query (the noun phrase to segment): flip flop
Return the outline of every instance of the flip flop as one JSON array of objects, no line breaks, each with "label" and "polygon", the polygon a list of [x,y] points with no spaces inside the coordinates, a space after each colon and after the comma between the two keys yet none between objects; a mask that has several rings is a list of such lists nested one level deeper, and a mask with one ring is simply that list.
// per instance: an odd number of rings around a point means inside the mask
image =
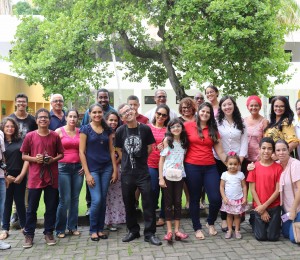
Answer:
[{"label": "flip flop", "polygon": [[0,240],[4,240],[8,238],[9,236],[9,232],[5,230],[3,230],[3,231],[0,235]]},{"label": "flip flop", "polygon": [[214,226],[215,225],[209,225],[207,222],[206,227],[208,228],[209,234],[209,235],[213,236],[217,235],[217,232]]},{"label": "flip flop", "polygon": [[199,240],[204,240],[205,238],[204,233],[203,235],[202,229],[201,231],[200,229],[195,232],[195,237]]}]

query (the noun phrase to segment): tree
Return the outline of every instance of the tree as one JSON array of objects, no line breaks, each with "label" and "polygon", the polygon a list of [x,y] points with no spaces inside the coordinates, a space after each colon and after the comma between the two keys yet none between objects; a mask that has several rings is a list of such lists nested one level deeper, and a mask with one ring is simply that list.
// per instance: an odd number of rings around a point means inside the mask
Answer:
[{"label": "tree", "polygon": [[38,8],[35,8],[31,6],[28,2],[24,1],[19,1],[21,2],[17,2],[14,6],[13,4],[13,14],[16,15],[35,15],[39,14],[39,12]]},{"label": "tree", "polygon": [[[126,70],[126,77],[137,82],[147,75],[152,88],[162,87],[168,78],[176,94],[180,99],[186,96],[185,91],[193,84],[202,85],[205,81],[223,87],[224,93],[236,95],[262,94],[270,95],[274,84],[283,83],[287,78],[285,72],[289,65],[289,55],[283,52],[284,36],[288,29],[286,24],[279,23],[277,17],[281,7],[281,0],[166,0],[162,1],[152,0],[89,0],[36,0],[35,2],[41,9],[41,13],[45,19],[25,18],[17,31],[15,45],[12,51],[11,60],[16,71],[24,75],[29,83],[40,82],[46,88],[46,93],[57,92],[73,97],[88,90],[90,85],[99,86],[107,76],[106,69],[107,61],[100,58],[98,54],[99,48],[110,51],[110,44],[117,45],[116,52]],[[147,30],[149,24],[157,29],[158,41],[151,38]]]}]

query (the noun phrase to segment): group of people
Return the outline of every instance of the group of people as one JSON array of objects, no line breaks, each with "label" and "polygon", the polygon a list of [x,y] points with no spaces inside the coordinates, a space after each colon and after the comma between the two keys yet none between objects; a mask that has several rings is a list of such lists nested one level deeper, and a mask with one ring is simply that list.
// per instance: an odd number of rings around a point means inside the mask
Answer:
[{"label": "group of people", "polygon": [[[230,96],[224,96],[219,100],[219,90],[212,84],[205,89],[206,101],[201,93],[196,93],[194,99],[188,97],[181,100],[179,106],[179,116],[167,106],[167,93],[163,90],[156,90],[154,98],[157,105],[144,116],[138,113],[139,99],[135,96],[129,96],[126,103],[120,105],[117,110],[109,105],[109,92],[105,89],[97,90],[97,102],[87,110],[79,128],[79,115],[76,109],[63,110],[64,98],[58,93],[51,97],[52,111],[42,108],[36,112],[35,118],[26,112],[28,97],[22,93],[16,96],[16,112],[2,120],[0,128],[1,163],[0,168],[0,219],[3,231],[0,236],[0,249],[10,248],[9,244],[3,242],[9,235],[10,223],[13,201],[16,206],[20,226],[25,237],[24,248],[32,248],[36,225],[38,208],[42,191],[46,208],[44,219],[44,230],[45,240],[48,245],[56,245],[54,234],[61,239],[68,235],[80,236],[77,228],[79,196],[85,178],[87,189],[87,204],[89,211],[91,241],[109,238],[104,230],[105,224],[113,231],[117,230],[117,224],[126,223],[128,232],[122,241],[129,242],[140,237],[140,227],[137,221],[136,202],[141,194],[144,219],[144,240],[156,246],[163,244],[155,234],[157,226],[167,225],[166,241],[186,239],[190,236],[180,228],[180,222],[182,205],[181,200],[184,190],[196,239],[205,239],[199,215],[199,209],[206,196],[209,202],[206,227],[209,235],[216,236],[215,222],[221,209],[221,227],[226,239],[234,237],[241,240],[240,223],[244,221],[249,188],[253,198],[253,208],[250,219],[256,239],[275,241],[279,239],[281,229],[284,236],[295,242],[292,225],[292,221],[300,221],[300,175],[296,168],[300,166],[299,153],[300,123],[293,125],[294,115],[287,99],[281,95],[272,99],[269,121],[259,114],[262,104],[258,96],[249,96],[246,105],[251,115],[243,119],[235,100]],[[162,195],[160,216],[157,221],[155,211],[159,204],[160,191]],[[300,118],[300,100],[296,104],[297,114]],[[288,214],[281,226],[281,214]]]}]

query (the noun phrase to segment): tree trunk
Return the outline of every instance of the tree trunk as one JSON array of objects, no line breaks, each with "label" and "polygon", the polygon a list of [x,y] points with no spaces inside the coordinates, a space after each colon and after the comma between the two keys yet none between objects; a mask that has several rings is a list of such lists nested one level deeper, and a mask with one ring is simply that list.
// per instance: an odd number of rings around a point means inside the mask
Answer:
[{"label": "tree trunk", "polygon": [[12,15],[12,7],[10,1],[11,0],[0,0],[0,15]]}]

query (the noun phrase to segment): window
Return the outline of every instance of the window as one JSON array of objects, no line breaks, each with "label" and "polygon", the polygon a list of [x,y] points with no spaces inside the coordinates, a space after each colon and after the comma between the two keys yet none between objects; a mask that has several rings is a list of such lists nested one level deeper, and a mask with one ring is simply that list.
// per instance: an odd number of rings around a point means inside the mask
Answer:
[{"label": "window", "polygon": [[145,96],[144,99],[144,104],[156,104],[156,102],[154,100],[154,96]]}]

